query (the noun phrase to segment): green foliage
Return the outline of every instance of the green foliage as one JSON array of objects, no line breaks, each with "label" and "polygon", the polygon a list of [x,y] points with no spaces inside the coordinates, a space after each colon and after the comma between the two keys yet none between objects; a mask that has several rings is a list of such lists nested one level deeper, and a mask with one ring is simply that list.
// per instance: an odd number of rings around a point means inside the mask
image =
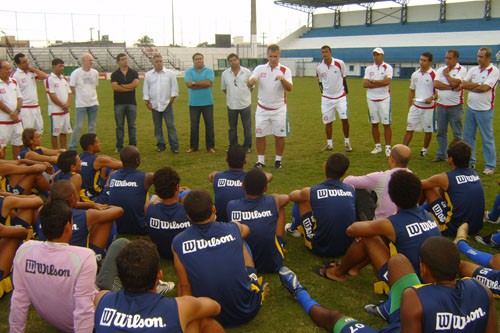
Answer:
[{"label": "green foliage", "polygon": [[[269,185],[269,193],[285,193],[321,182],[323,178],[322,164],[329,154],[321,151],[326,143],[320,110],[320,96],[315,78],[294,78],[294,90],[287,95],[289,116],[292,132],[287,140],[282,169],[276,172],[272,167],[274,155],[274,139],[269,138],[267,144],[267,171],[274,173],[274,179]],[[175,120],[181,148],[179,155],[156,152],[151,114],[141,102],[142,88],[138,88],[138,118],[137,122],[138,146],[142,154],[141,170],[152,171],[169,164],[178,171],[181,177],[181,184],[193,188],[202,188],[212,191],[212,186],[208,179],[210,171],[226,169],[225,152],[228,143],[227,134],[228,130],[225,99],[220,89],[220,80],[216,79],[213,90],[215,99],[216,153],[212,155],[202,150],[192,154],[184,153],[189,147],[189,114],[187,104],[187,90],[182,79],[179,79],[180,93],[174,104]],[[375,327],[382,327],[385,323],[363,312],[363,305],[379,301],[384,298],[373,293],[373,283],[376,279],[371,269],[366,267],[359,276],[344,283],[334,283],[316,276],[311,270],[312,266],[321,264],[322,260],[308,252],[300,239],[287,236],[287,251],[284,264],[294,270],[311,295],[322,305],[331,309],[336,309]],[[257,317],[249,324],[228,330],[230,332],[316,332],[314,325],[295,300],[282,288],[277,274],[265,274],[264,281],[270,283],[270,290]],[[387,159],[383,153],[374,156],[370,154],[373,146],[364,90],[360,79],[350,78],[349,83],[349,118],[351,129],[351,141],[354,151],[348,154],[352,164],[347,174],[358,175],[387,169]],[[100,104],[97,131],[103,147],[102,153],[117,157],[114,151],[115,139],[112,92],[109,82],[101,81],[98,90]],[[402,142],[406,126],[408,86],[408,80],[393,80],[392,91],[393,144]],[[434,136],[427,158],[417,157],[423,141],[423,133],[415,133],[411,146],[414,153],[409,167],[420,177],[424,178],[448,170],[446,163],[432,163],[437,145]],[[498,190],[495,176],[481,176],[486,193],[487,209],[491,207]],[[36,312],[31,310],[28,332],[55,332],[41,320]],[[7,331],[10,294],[0,300],[0,331]],[[334,150],[343,152],[343,138],[340,120],[334,121]],[[176,281],[172,262],[163,261],[162,266],[166,279]],[[478,171],[482,171],[483,163],[481,143],[479,138],[477,147]],[[43,140],[45,146],[49,146],[49,121],[46,117],[46,130]],[[247,158],[247,169],[257,160],[255,149]],[[491,233],[497,229],[492,225],[486,225],[480,234]],[[204,129],[202,124],[200,131],[200,147],[204,147]],[[486,251],[493,251],[471,240],[473,246]],[[44,94],[41,98],[42,108],[45,112],[46,98]],[[500,143],[500,132],[495,128],[495,137]],[[291,213],[291,204],[286,209],[288,221]],[[254,92],[254,106],[258,92]],[[239,132],[242,141],[242,129],[240,125]],[[500,308],[497,302],[496,306],[497,314]],[[44,91],[40,85],[39,94]]]}]

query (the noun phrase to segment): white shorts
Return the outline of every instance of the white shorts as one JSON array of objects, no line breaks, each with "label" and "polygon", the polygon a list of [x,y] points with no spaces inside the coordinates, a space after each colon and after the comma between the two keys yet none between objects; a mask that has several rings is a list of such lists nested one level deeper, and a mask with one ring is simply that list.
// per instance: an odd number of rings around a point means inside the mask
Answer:
[{"label": "white shorts", "polygon": [[368,109],[369,111],[370,123],[375,124],[381,123],[385,125],[391,124],[392,121],[391,116],[391,98],[389,97],[385,99],[380,101],[374,101],[367,98]]},{"label": "white shorts", "polygon": [[69,112],[61,115],[51,115],[51,135],[56,137],[60,135],[61,134],[67,134],[72,133],[72,129],[70,121],[70,116]]},{"label": "white shorts", "polygon": [[407,119],[407,131],[422,131],[422,130],[426,133],[430,133],[434,132],[436,128],[435,123],[435,109],[425,109],[419,108],[414,105],[413,104],[410,108]]},{"label": "white shorts", "polygon": [[23,127],[21,122],[13,124],[0,124],[0,147],[3,148],[7,146],[10,142],[14,146],[22,146],[22,137]]},{"label": "white shorts", "polygon": [[264,137],[272,134],[278,137],[286,137],[289,133],[289,127],[287,117],[287,108],[286,104],[281,107],[275,110],[266,110],[259,106],[257,106],[255,117],[256,137]]},{"label": "white shorts", "polygon": [[337,99],[333,99],[322,96],[321,107],[323,124],[327,124],[332,122],[336,119],[335,115],[335,111],[337,111],[340,119],[348,119],[348,114],[347,99],[345,95]]},{"label": "white shorts", "polygon": [[40,107],[22,107],[19,116],[20,114],[21,121],[22,119],[23,128],[34,128],[38,131],[42,133],[43,131],[44,126],[43,119],[41,113]]}]

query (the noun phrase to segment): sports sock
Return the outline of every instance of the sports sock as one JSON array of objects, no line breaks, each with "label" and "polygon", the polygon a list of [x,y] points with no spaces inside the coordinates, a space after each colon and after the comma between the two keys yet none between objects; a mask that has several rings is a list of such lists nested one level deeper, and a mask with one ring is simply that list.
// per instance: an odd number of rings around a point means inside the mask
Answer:
[{"label": "sports sock", "polygon": [[292,209],[292,221],[291,228],[292,230],[296,230],[298,225],[300,224],[300,216],[299,205],[296,203],[295,203]]},{"label": "sports sock", "polygon": [[258,162],[262,164],[265,164],[265,155],[258,155]]},{"label": "sports sock", "polygon": [[276,155],[275,157],[275,161],[281,161],[282,160],[282,156],[280,156]]},{"label": "sports sock", "polygon": [[375,146],[377,148],[381,148],[381,144],[380,143],[376,143]]},{"label": "sports sock", "polygon": [[385,148],[389,148],[390,150],[391,146],[392,145],[385,145]]},{"label": "sports sock", "polygon": [[345,138],[344,137],[344,141],[347,145],[347,143],[350,143],[350,141],[349,137]]},{"label": "sports sock", "polygon": [[333,140],[331,139],[327,139],[327,145],[332,146],[333,146]]},{"label": "sports sock", "polygon": [[301,305],[308,315],[310,310],[313,306],[318,305],[319,307],[319,303],[317,303],[314,299],[313,300],[307,291],[305,290],[301,290],[296,294],[296,298],[297,300]]},{"label": "sports sock", "polygon": [[496,245],[500,244],[500,233],[496,233],[491,235],[491,244],[492,242],[495,246]]},{"label": "sports sock", "polygon": [[465,254],[468,258],[484,267],[489,267],[491,258],[494,256],[491,254],[479,251],[471,247],[466,241],[462,240],[460,241],[459,241],[457,245],[461,253]]}]

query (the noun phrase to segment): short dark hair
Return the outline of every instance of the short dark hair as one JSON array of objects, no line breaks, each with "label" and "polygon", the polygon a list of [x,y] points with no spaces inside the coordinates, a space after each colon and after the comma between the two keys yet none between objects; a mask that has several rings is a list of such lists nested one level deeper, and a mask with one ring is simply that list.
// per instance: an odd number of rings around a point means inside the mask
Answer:
[{"label": "short dark hair", "polygon": [[420,179],[414,174],[408,171],[404,170],[398,170],[392,174],[391,178],[388,185],[388,189],[389,195],[392,201],[401,209],[408,209],[416,207],[420,197],[422,191],[422,187]]},{"label": "short dark hair", "polygon": [[433,60],[433,54],[429,52],[424,52],[420,55],[426,57],[427,57],[430,62],[434,61]]},{"label": "short dark hair", "polygon": [[64,64],[64,61],[62,59],[58,58],[54,58],[52,61],[52,66],[56,66],[60,64]]},{"label": "short dark hair", "polygon": [[420,251],[420,261],[428,267],[433,278],[438,281],[454,281],[457,275],[460,263],[460,255],[457,246],[450,240],[441,236],[434,236],[425,240],[421,246]]},{"label": "short dark hair", "polygon": [[237,144],[235,145],[231,145],[228,150],[227,153],[227,162],[229,167],[235,169],[239,169],[243,168],[244,163],[246,159],[246,153],[242,145]]},{"label": "short dark hair", "polygon": [[191,190],[187,196],[185,197],[184,204],[185,211],[192,222],[197,223],[202,222],[208,219],[212,215],[213,203],[212,199],[210,195],[207,191],[199,189]]},{"label": "short dark hair", "polygon": [[267,185],[267,178],[265,174],[262,170],[258,169],[252,169],[246,173],[245,178],[244,176],[245,192],[249,195],[262,195],[264,192]]},{"label": "short dark hair", "polygon": [[193,61],[195,57],[199,55],[200,56],[203,58],[204,58],[203,54],[198,52],[197,52],[193,54],[192,59]]},{"label": "short dark hair", "polygon": [[458,168],[468,168],[469,166],[471,155],[471,147],[464,141],[460,140],[456,140],[451,142],[447,150],[447,156],[452,158],[454,165]]},{"label": "short dark hair", "polygon": [[121,58],[126,56],[128,55],[124,53],[120,53],[116,56],[116,60],[117,62],[121,60]]},{"label": "short dark hair", "polygon": [[120,158],[124,167],[129,168],[137,168],[140,164],[140,153],[138,149],[134,146],[127,146],[123,148],[122,148],[120,152]]},{"label": "short dark hair", "polygon": [[52,184],[47,202],[57,200],[68,200],[68,197],[75,193],[75,189],[73,185],[70,180],[65,179],[61,179]]},{"label": "short dark hair", "polygon": [[350,163],[349,158],[345,155],[341,153],[334,153],[329,156],[326,163],[325,172],[326,177],[332,179],[340,179],[345,173],[349,167]]},{"label": "short dark hair", "polygon": [[58,199],[49,201],[44,205],[40,211],[40,219],[41,227],[45,236],[49,241],[61,237],[64,231],[64,229],[67,223],[72,221],[72,210],[68,202],[65,200]]},{"label": "short dark hair", "polygon": [[93,133],[85,133],[87,134],[83,134],[80,138],[80,145],[83,150],[86,151],[88,150],[89,146],[93,145],[97,137],[97,134]]},{"label": "short dark hair", "polygon": [[330,53],[331,51],[331,47],[327,45],[325,45],[321,47],[321,50],[326,49],[328,49]]},{"label": "short dark hair", "polygon": [[267,53],[272,52],[278,52],[278,53],[280,52],[280,48],[278,44],[272,44],[267,47]]},{"label": "short dark hair", "polygon": [[180,178],[178,173],[172,168],[167,166],[158,170],[154,173],[153,183],[155,187],[155,193],[162,199],[166,199],[171,198],[175,195],[178,186],[180,182]]},{"label": "short dark hair", "polygon": [[119,277],[122,283],[123,289],[128,292],[137,293],[142,293],[154,289],[158,273],[160,269],[160,258],[156,246],[150,241],[143,239],[138,239],[129,243],[121,250],[116,259],[116,263]]},{"label": "short dark hair", "polygon": [[483,47],[478,50],[480,51],[484,51],[485,53],[486,58],[491,58],[493,54],[492,49],[488,47]]},{"label": "short dark hair", "polygon": [[231,58],[232,58],[234,57],[238,59],[239,59],[238,55],[235,53],[230,53],[227,57],[228,62]]},{"label": "short dark hair", "polygon": [[20,64],[21,60],[21,58],[26,57],[26,55],[22,53],[17,53],[14,57],[14,61],[16,64]]},{"label": "short dark hair", "polygon": [[455,49],[450,49],[446,52],[449,53],[451,53],[452,54],[454,58],[458,59],[460,55],[459,51]]},{"label": "short dark hair", "polygon": [[27,148],[31,148],[31,144],[30,140],[33,140],[36,132],[37,132],[37,130],[33,128],[26,128],[23,130],[22,137],[23,146]]},{"label": "short dark hair", "polygon": [[70,172],[71,168],[71,166],[76,164],[76,157],[78,154],[76,150],[67,150],[69,151],[62,152],[58,157],[57,161],[57,165],[61,171],[61,172],[66,173]]}]

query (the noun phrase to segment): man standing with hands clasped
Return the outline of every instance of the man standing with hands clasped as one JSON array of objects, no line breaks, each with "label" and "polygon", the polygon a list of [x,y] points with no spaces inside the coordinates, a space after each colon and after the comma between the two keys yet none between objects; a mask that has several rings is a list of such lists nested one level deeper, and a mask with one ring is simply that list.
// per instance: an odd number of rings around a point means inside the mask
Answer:
[{"label": "man standing with hands clasped", "polygon": [[247,85],[252,88],[257,82],[259,83],[258,104],[255,117],[256,129],[256,144],[258,155],[258,160],[254,167],[261,168],[265,167],[266,136],[273,134],[275,138],[276,155],[275,160],[275,168],[280,169],[282,165],[282,157],[285,146],[285,138],[289,132],[289,128],[287,118],[286,92],[290,92],[293,86],[292,75],[290,69],[280,64],[280,46],[273,44],[267,47],[268,63],[256,67]]}]

